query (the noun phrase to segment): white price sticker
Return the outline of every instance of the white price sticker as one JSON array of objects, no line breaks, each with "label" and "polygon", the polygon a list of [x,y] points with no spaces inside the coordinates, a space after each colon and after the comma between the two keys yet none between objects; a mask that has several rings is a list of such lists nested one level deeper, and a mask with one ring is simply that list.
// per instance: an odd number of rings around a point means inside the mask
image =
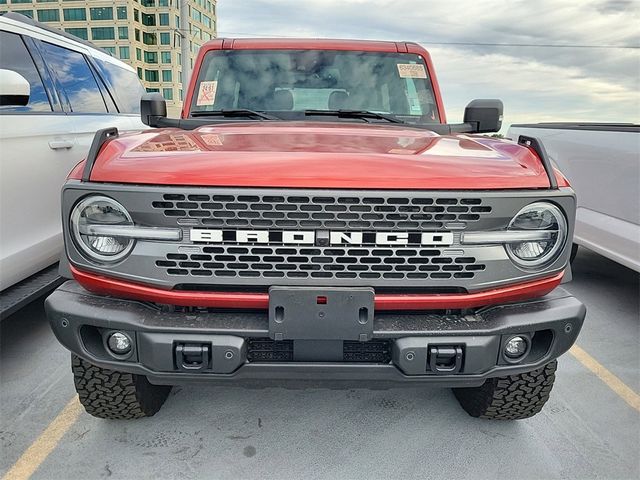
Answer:
[{"label": "white price sticker", "polygon": [[204,81],[200,83],[196,105],[199,106],[209,106],[214,105],[215,101],[216,94],[217,88],[217,81]]},{"label": "white price sticker", "polygon": [[421,78],[426,79],[427,75],[426,70],[423,64],[397,64],[398,71],[401,78]]}]

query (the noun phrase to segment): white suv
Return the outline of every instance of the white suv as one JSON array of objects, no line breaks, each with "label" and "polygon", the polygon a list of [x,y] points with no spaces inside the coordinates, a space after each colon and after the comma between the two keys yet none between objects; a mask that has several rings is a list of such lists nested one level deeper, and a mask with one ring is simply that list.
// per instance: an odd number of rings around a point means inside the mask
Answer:
[{"label": "white suv", "polygon": [[[96,131],[103,128],[116,127],[121,131],[147,128],[140,122],[139,105],[144,89],[133,68],[91,45],[66,33],[51,29],[19,14],[10,13],[0,17],[0,292],[0,315],[7,314],[20,298],[25,299],[25,281],[17,298],[11,297],[10,287],[50,267],[58,261],[63,247],[60,214],[60,191],[69,171],[85,157]],[[33,282],[36,288],[44,287],[43,282]],[[55,278],[54,271],[48,275]]]}]

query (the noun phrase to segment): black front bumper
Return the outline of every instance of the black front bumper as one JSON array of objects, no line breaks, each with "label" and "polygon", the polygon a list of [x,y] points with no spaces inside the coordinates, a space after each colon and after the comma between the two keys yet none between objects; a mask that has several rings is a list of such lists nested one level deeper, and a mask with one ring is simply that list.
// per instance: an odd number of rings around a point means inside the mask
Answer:
[{"label": "black front bumper", "polygon": [[[276,342],[270,339],[268,312],[167,312],[148,304],[91,294],[72,280],[56,290],[46,301],[46,309],[53,331],[60,342],[75,354],[99,366],[147,376],[153,384],[173,384],[196,381],[229,382],[258,386],[307,383],[378,387],[426,382],[449,386],[473,386],[482,384],[487,378],[527,372],[545,364],[567,351],[575,341],[583,323],[586,311],[584,305],[561,288],[544,297],[531,301],[487,308],[468,315],[375,312],[372,339],[365,342],[330,340],[287,340]],[[125,332],[133,341],[133,349],[129,357],[113,357],[105,346],[106,335],[116,330]],[[505,342],[515,334],[528,338],[529,350],[518,363],[502,355]],[[201,364],[184,362],[183,351],[203,349]]]}]

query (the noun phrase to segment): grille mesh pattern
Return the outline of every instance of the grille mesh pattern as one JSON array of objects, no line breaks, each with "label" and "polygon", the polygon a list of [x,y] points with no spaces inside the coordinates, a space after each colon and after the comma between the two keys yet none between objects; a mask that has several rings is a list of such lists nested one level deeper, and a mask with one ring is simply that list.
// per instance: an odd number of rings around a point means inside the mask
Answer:
[{"label": "grille mesh pattern", "polygon": [[[247,358],[249,362],[290,362],[294,360],[294,341],[290,340],[280,341],[275,341],[269,338],[247,338]],[[391,346],[389,341],[385,340],[372,340],[367,342],[343,341],[343,361],[347,362],[370,363],[380,363],[385,364],[391,362]]]},{"label": "grille mesh pattern", "polygon": [[226,278],[233,277],[241,278],[338,279],[464,279],[473,278],[475,272],[485,270],[485,264],[477,263],[475,257],[452,257],[442,255],[442,250],[430,248],[402,248],[362,247],[358,248],[304,247],[237,246],[222,245],[213,247],[204,247],[202,254],[169,253],[165,259],[156,261],[156,266],[165,270],[168,275],[182,277],[190,276],[203,279],[210,277]]},{"label": "grille mesh pattern", "polygon": [[220,228],[260,228],[289,229],[306,228],[396,229],[441,229],[449,222],[458,223],[474,222],[491,213],[491,206],[484,205],[481,198],[409,198],[405,197],[353,196],[326,197],[322,196],[288,196],[246,195],[164,194],[161,200],[152,201],[152,207],[168,217],[197,219],[201,225]]}]

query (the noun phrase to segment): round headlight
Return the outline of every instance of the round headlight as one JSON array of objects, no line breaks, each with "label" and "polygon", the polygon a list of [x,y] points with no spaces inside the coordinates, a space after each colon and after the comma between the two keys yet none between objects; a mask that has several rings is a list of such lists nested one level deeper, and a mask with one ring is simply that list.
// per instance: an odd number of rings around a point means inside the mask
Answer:
[{"label": "round headlight", "polygon": [[115,262],[129,254],[134,244],[134,239],[114,236],[102,236],[89,233],[91,225],[106,225],[110,226],[119,225],[133,225],[132,218],[124,207],[113,199],[103,196],[92,196],[84,199],[75,206],[71,214],[70,221],[71,231],[76,244],[89,259],[101,262]]},{"label": "round headlight", "polygon": [[509,225],[509,230],[527,231],[527,230],[539,232],[544,231],[549,232],[543,240],[528,241],[507,244],[505,247],[512,261],[518,266],[526,268],[543,268],[557,259],[565,245],[568,233],[566,218],[559,208],[553,204],[546,202],[537,202],[529,205],[520,210],[516,216],[512,219]]}]

